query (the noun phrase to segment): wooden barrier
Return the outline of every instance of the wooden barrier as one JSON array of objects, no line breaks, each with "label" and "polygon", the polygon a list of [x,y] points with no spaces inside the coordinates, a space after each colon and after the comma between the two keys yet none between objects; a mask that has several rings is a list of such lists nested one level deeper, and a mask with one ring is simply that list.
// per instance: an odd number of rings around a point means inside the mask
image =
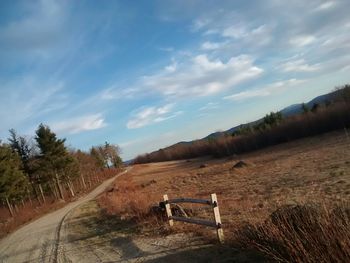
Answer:
[{"label": "wooden barrier", "polygon": [[[167,194],[163,195],[165,208],[170,226],[173,226],[174,221],[178,221],[195,224],[207,226],[211,227],[216,228],[218,240],[222,243],[224,242],[224,237],[221,220],[220,216],[218,203],[216,193],[211,194],[211,199],[207,200],[187,198],[169,199]],[[212,206],[213,212],[214,221],[212,221],[201,219],[192,218],[175,216],[172,215],[171,204],[176,204],[179,203],[192,203],[208,205]]]}]

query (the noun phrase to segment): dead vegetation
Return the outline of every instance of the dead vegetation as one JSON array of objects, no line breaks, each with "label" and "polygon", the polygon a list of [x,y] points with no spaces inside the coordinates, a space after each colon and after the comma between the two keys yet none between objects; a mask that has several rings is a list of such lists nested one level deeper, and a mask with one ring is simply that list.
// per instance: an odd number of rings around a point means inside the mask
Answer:
[{"label": "dead vegetation", "polygon": [[[350,141],[346,133],[339,131],[283,144],[248,154],[236,156],[228,159],[202,159],[187,161],[176,161],[150,164],[136,165],[130,174],[116,181],[114,188],[104,194],[98,201],[109,213],[137,221],[141,230],[149,235],[157,235],[172,232],[190,232],[199,234],[215,242],[216,238],[214,231],[207,228],[176,222],[174,228],[169,230],[164,219],[150,212],[150,208],[162,200],[162,195],[166,193],[171,198],[179,197],[208,198],[211,193],[217,193],[225,235],[228,243],[238,247],[253,249],[266,254],[272,259],[287,262],[315,262],[316,258],[325,258],[324,262],[342,262],[340,257],[349,257],[349,207],[346,201],[350,199]],[[198,218],[212,218],[211,212],[194,205],[185,206]],[[248,165],[237,168],[231,168],[241,160]],[[327,244],[327,249],[323,249],[322,244]],[[207,167],[199,168],[204,162]]]},{"label": "dead vegetation", "polygon": [[334,205],[329,206],[309,203],[302,205],[291,205],[283,206],[272,213],[265,222],[255,225],[247,225],[236,232],[236,242],[243,247],[255,248],[271,257],[273,259],[280,262],[350,262],[350,208],[349,204]]},{"label": "dead vegetation", "polygon": [[104,208],[106,213],[110,215],[116,215],[122,220],[136,223],[140,226],[140,230],[157,229],[159,233],[165,231],[164,224],[165,214],[154,210],[158,201],[153,194],[142,190],[157,183],[154,179],[138,184],[134,183],[129,177],[124,177],[113,187],[112,187],[103,195],[98,200],[101,207]]}]

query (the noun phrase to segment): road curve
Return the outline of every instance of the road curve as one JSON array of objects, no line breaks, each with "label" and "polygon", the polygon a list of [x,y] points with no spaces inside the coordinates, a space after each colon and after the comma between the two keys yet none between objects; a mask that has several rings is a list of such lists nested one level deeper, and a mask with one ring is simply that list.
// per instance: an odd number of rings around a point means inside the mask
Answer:
[{"label": "road curve", "polygon": [[69,213],[73,209],[84,203],[93,199],[102,192],[118,177],[128,172],[131,168],[128,169],[112,178],[105,181],[91,192],[78,200],[68,204],[64,207],[40,218],[22,227],[13,233],[9,235],[0,241],[0,263],[10,262],[8,263],[16,262],[20,263],[25,262],[59,262],[60,253],[59,248],[61,226],[65,218]]}]

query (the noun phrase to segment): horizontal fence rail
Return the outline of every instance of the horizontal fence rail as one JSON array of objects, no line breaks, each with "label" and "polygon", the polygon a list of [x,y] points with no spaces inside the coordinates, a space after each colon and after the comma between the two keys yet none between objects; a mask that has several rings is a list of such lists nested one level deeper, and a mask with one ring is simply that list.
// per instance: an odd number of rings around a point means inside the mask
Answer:
[{"label": "horizontal fence rail", "polygon": [[174,216],[171,216],[170,219],[172,219],[176,221],[180,221],[190,223],[201,225],[203,225],[215,228],[219,227],[215,222],[202,219],[190,218]]},{"label": "horizontal fence rail", "polygon": [[169,204],[182,203],[194,203],[201,204],[212,205],[211,201],[209,200],[196,199],[190,198],[179,198],[175,199],[171,199],[167,201]]},{"label": "horizontal fence rail", "polygon": [[[224,236],[222,226],[216,194],[211,194],[211,200],[196,199],[190,198],[185,198],[169,199],[167,195],[163,196],[165,202],[159,202],[161,206],[165,207],[170,227],[174,225],[174,221],[177,221],[206,226],[216,228],[219,241],[222,243],[224,242]],[[185,217],[177,216],[173,216],[171,209],[171,204],[177,204],[179,203],[191,203],[208,205],[212,206],[213,211],[214,221],[211,221],[202,219]]]}]

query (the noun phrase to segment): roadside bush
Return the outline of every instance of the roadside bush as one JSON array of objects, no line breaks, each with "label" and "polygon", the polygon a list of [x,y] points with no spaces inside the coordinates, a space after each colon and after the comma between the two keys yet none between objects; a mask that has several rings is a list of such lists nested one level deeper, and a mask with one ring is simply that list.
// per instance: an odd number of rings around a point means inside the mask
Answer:
[{"label": "roadside bush", "polygon": [[256,249],[264,253],[273,259],[282,262],[307,262],[311,263],[318,262],[350,262],[350,206],[344,204],[331,208],[324,206],[312,204],[304,205],[284,206],[272,213],[268,219],[263,224],[255,225],[248,225],[236,232],[236,240],[242,246],[249,249]]},{"label": "roadside bush", "polygon": [[142,222],[149,217],[150,213],[151,203],[151,196],[141,191],[141,186],[137,185],[129,179],[127,178],[119,181],[116,185],[101,196],[98,201],[102,208],[106,209],[107,213],[117,215],[124,219],[136,220],[138,222]]}]

